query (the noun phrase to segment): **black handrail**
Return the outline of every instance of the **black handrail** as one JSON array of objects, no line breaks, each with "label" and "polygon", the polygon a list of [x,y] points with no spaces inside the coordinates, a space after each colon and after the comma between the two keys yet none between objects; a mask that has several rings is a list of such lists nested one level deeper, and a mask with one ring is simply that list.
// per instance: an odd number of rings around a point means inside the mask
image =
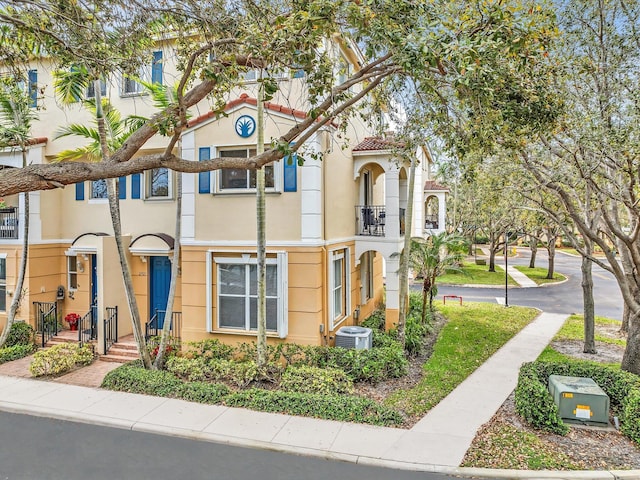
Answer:
[{"label": "black handrail", "polygon": [[[148,339],[155,336],[159,336],[162,332],[162,326],[158,326],[164,324],[164,319],[166,314],[166,310],[160,310],[156,309],[155,312],[150,321],[145,324],[145,338]],[[180,339],[181,333],[181,328],[182,312],[173,312],[172,320],[170,326],[170,334],[173,338]]]},{"label": "black handrail", "polygon": [[117,306],[113,307],[106,307],[107,314],[104,323],[104,353],[106,354],[113,343],[117,343],[118,335],[118,307]]},{"label": "black handrail", "polygon": [[41,344],[43,349],[49,339],[57,335],[58,331],[57,306],[57,302],[33,302],[36,318],[36,327],[41,336],[42,341]]},{"label": "black handrail", "polygon": [[92,305],[89,310],[79,321],[79,341],[80,347],[92,340],[97,340],[97,305]]}]

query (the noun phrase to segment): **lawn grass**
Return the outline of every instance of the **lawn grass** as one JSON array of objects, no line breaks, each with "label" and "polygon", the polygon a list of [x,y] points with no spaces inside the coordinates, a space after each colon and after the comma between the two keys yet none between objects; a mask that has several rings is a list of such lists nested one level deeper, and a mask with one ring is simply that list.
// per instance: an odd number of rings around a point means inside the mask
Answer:
[{"label": "lawn grass", "polygon": [[[449,272],[437,278],[437,284],[453,284],[457,285],[468,284],[497,285],[504,285],[505,279],[504,269],[497,265],[495,267],[497,272],[488,272],[488,265],[477,265],[473,262],[463,262],[462,272]],[[517,285],[517,283],[509,276],[509,285]]]},{"label": "lawn grass", "polygon": [[[569,317],[556,335],[553,340],[558,341],[582,341],[584,337],[583,315],[579,314],[574,314]],[[623,338],[613,338],[602,333],[604,328],[611,327],[619,328],[620,321],[596,315],[595,320],[596,329],[594,337],[597,342],[601,342],[623,346],[627,345]],[[550,346],[547,346],[537,359],[544,361],[560,362],[569,360],[571,358],[555,350]],[[619,363],[615,364],[609,364],[610,366],[619,367]]]},{"label": "lawn grass", "polygon": [[527,266],[522,265],[518,265],[514,267],[522,273],[535,282],[539,285],[547,283],[563,281],[567,279],[565,275],[555,272],[554,271],[553,279],[549,279],[545,278],[547,276],[548,270],[545,268],[540,267],[530,268]]},{"label": "lawn grass", "polygon": [[412,415],[423,415],[439,402],[503,345],[540,313],[536,309],[523,307],[505,308],[496,304],[471,302],[463,305],[444,305],[440,302],[436,302],[437,308],[449,321],[441,330],[430,359],[423,365],[424,376],[418,385],[408,390],[399,390],[389,397],[386,402],[387,406],[399,408]]}]

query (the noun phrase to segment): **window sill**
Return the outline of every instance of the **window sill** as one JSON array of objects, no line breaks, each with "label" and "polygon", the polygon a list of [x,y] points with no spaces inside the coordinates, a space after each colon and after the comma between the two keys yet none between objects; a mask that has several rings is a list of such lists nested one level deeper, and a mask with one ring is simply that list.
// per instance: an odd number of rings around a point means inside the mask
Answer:
[{"label": "window sill", "polygon": [[[217,328],[210,331],[209,333],[220,334],[236,335],[249,336],[257,337],[257,330],[245,330],[226,328]],[[282,338],[278,332],[274,331],[267,331],[266,336],[272,338]]]},{"label": "window sill", "polygon": [[88,201],[89,204],[108,204],[108,198],[90,198]]},{"label": "window sill", "polygon": [[340,325],[346,321],[349,317],[348,315],[344,316],[338,318],[340,319],[334,320],[332,322],[332,328],[329,330],[334,331],[340,326]]},{"label": "window sill", "polygon": [[129,93],[125,92],[120,92],[120,98],[126,98],[139,97],[146,96],[150,95],[146,92],[142,91],[143,92],[133,92]]},{"label": "window sill", "polygon": [[[221,191],[216,191],[211,194],[214,196],[234,196],[249,195],[256,196],[256,189],[226,189]],[[272,189],[264,191],[266,195],[278,195],[283,192],[278,190]]]},{"label": "window sill", "polygon": [[146,202],[157,203],[172,203],[176,200],[172,197],[150,197],[142,199]]}]

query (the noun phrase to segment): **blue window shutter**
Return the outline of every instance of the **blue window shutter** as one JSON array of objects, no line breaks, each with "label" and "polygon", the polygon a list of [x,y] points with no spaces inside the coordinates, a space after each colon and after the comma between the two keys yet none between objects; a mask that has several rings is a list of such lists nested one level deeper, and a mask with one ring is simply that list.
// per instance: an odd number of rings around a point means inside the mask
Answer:
[{"label": "blue window shutter", "polygon": [[151,77],[151,82],[155,84],[162,84],[163,80],[163,66],[162,62],[163,56],[162,51],[154,51],[153,54],[153,59]]},{"label": "blue window shutter", "polygon": [[119,177],[118,182],[119,180],[119,199],[126,199],[126,177]]},{"label": "blue window shutter", "polygon": [[37,107],[38,87],[38,77],[36,68],[28,71],[28,94],[30,98],[30,107]]},{"label": "blue window shutter", "polygon": [[142,174],[137,173],[131,175],[131,198],[134,199],[140,199],[141,197],[140,182],[140,175]]},{"label": "blue window shutter", "polygon": [[289,155],[283,158],[284,166],[284,192],[297,192],[297,154],[294,153],[293,155]]},{"label": "blue window shutter", "polygon": [[[211,176],[209,171],[204,172],[199,172],[198,182],[199,184],[199,188],[198,192],[201,194],[207,193],[211,193]],[[208,160],[210,159],[210,147],[199,147],[199,161]]]},{"label": "blue window shutter", "polygon": [[76,189],[75,193],[75,197],[76,201],[83,201],[84,199],[85,193],[85,189],[84,182],[80,182],[75,184]]}]

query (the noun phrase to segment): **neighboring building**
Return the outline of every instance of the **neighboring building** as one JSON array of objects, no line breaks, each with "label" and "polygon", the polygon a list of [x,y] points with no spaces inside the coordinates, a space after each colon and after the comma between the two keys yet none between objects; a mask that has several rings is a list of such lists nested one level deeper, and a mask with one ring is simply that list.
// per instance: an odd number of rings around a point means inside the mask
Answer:
[{"label": "neighboring building", "polygon": [[[358,323],[386,299],[388,326],[398,320],[398,254],[403,244],[409,167],[394,156],[394,139],[372,137],[366,126],[355,121],[348,126],[349,149],[339,149],[335,125],[320,129],[302,150],[319,154],[299,166],[296,158],[286,158],[266,167],[267,191],[267,329],[270,340],[312,344],[333,343],[337,328]],[[226,342],[250,341],[256,337],[256,232],[255,173],[240,168],[195,174],[182,174],[182,243],[174,328],[184,341],[218,338]],[[62,189],[31,193],[30,246],[25,298],[18,317],[36,325],[39,309],[56,304],[60,318],[73,311],[93,321],[100,353],[104,350],[105,318],[112,307],[118,307],[118,336],[132,333],[103,181],[88,181]],[[175,227],[175,172],[159,169],[119,179],[123,230],[140,313],[145,321],[164,314],[168,294]],[[211,158],[251,156],[256,147],[256,83],[249,78],[227,105],[223,116],[212,115],[205,101],[196,107],[176,153],[194,162]],[[30,163],[52,162],[59,151],[77,146],[78,139],[69,137],[53,141],[56,129],[69,123],[91,122],[90,116],[79,107],[61,111],[53,97],[51,77],[45,66],[33,64],[29,79],[44,91],[46,106],[32,133],[36,139],[28,152]],[[20,259],[23,220],[21,216],[24,193],[4,199],[13,208],[0,212],[0,320],[5,318]],[[415,185],[427,185],[414,195],[414,236],[444,229],[445,190],[430,179],[431,156],[425,147],[416,152],[420,162]],[[265,140],[279,136],[305,116],[304,79],[296,72],[281,79],[281,89],[271,102],[265,103]],[[135,81],[110,78],[103,92],[123,114],[151,115],[151,102]],[[147,75],[153,81],[171,83],[176,78],[174,58],[168,45],[155,52]],[[0,166],[21,166],[20,152],[0,151]],[[162,151],[167,141],[158,135],[149,141],[140,154]],[[335,50],[357,69],[353,52]]]}]

